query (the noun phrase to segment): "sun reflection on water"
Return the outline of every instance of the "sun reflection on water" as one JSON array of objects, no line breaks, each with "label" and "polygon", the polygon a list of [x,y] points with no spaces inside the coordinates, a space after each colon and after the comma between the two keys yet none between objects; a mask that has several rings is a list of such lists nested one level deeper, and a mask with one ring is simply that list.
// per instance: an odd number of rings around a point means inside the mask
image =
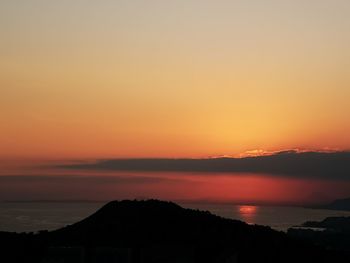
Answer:
[{"label": "sun reflection on water", "polygon": [[249,224],[253,224],[257,223],[255,221],[258,209],[258,207],[257,206],[247,205],[243,205],[236,207],[238,208],[238,212],[242,220]]}]

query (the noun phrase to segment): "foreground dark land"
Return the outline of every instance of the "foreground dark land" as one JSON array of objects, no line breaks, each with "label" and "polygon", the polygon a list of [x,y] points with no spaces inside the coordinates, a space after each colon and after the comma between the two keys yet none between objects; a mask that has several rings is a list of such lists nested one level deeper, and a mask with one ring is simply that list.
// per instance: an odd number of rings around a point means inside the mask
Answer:
[{"label": "foreground dark land", "polygon": [[0,262],[85,262],[130,262],[134,263],[149,262],[221,262],[225,263],[234,262],[350,262],[350,253],[345,249],[329,248],[306,241],[297,236],[290,236],[263,226],[252,226],[239,221],[221,218],[206,212],[182,208],[174,203],[152,200],[147,201],[114,201],[107,204],[91,216],[75,224],[52,232],[43,231],[37,234],[29,233],[16,233],[0,232],[1,251]]},{"label": "foreground dark land", "polygon": [[[306,240],[311,243],[334,250],[343,251],[350,251],[350,217],[330,217],[320,221],[308,221],[301,225],[302,228],[292,228],[288,230],[288,235],[299,239]],[[318,229],[322,229],[322,231],[318,230],[314,231],[312,230],[313,228]]]}]

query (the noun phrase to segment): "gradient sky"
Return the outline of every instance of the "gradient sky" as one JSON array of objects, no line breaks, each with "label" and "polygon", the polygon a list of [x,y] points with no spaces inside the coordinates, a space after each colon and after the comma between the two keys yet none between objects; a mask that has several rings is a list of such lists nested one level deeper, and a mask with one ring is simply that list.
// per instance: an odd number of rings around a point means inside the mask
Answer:
[{"label": "gradient sky", "polygon": [[292,148],[315,149],[350,149],[350,48],[350,0],[236,1],[183,0],[173,1],[129,1],[95,1],[1,0],[0,5],[0,90],[0,158],[88,158],[117,157],[199,157],[228,154],[236,154],[253,149],[275,150]]}]

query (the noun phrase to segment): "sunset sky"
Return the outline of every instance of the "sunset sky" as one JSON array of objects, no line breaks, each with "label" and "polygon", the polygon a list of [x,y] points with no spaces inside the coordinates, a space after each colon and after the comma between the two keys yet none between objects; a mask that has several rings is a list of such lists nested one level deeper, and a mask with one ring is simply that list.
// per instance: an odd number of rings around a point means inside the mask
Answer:
[{"label": "sunset sky", "polygon": [[350,2],[346,0],[242,1],[162,1],[67,1],[23,1],[2,0],[0,4],[0,88],[0,152],[1,158],[97,158],[118,157],[201,157],[223,155],[236,155],[253,149],[275,150],[295,148],[308,149],[350,149],[350,64]]},{"label": "sunset sky", "polygon": [[[350,155],[331,153],[350,150],[350,1],[346,0],[251,0],[245,1],[213,0],[120,0],[116,1],[60,0],[1,0],[0,9],[0,200],[69,199],[102,199],[146,197],[172,199],[225,200],[240,202],[306,203],[326,201],[347,196],[350,191],[350,180],[347,169]],[[301,160],[302,171],[275,170],[275,166],[284,166],[283,160],[270,166],[263,163],[245,170],[233,169],[231,174],[214,171],[209,177],[207,171],[188,170],[166,169],[161,175],[158,168],[134,173],[133,169],[118,171],[118,166],[106,171],[97,164],[91,171],[80,171],[54,166],[47,168],[48,161],[94,160],[120,158],[203,158],[223,156],[238,157],[270,154],[291,149],[297,149],[286,157],[291,167],[299,168],[299,154],[306,151],[327,152],[325,159],[311,159],[312,165]],[[46,168],[35,166],[41,161],[45,161]]]}]

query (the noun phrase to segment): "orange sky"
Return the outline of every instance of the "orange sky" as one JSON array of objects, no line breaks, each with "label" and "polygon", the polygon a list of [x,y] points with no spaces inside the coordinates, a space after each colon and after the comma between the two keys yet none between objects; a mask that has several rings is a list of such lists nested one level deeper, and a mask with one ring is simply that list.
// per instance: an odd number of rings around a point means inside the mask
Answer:
[{"label": "orange sky", "polygon": [[313,149],[350,149],[350,71],[350,2],[345,0],[325,1],[259,1],[106,1],[102,2],[76,1],[0,1],[0,31],[2,38],[0,45],[0,158],[89,158],[112,157],[198,157],[239,153],[254,149],[276,150],[292,148]]}]

